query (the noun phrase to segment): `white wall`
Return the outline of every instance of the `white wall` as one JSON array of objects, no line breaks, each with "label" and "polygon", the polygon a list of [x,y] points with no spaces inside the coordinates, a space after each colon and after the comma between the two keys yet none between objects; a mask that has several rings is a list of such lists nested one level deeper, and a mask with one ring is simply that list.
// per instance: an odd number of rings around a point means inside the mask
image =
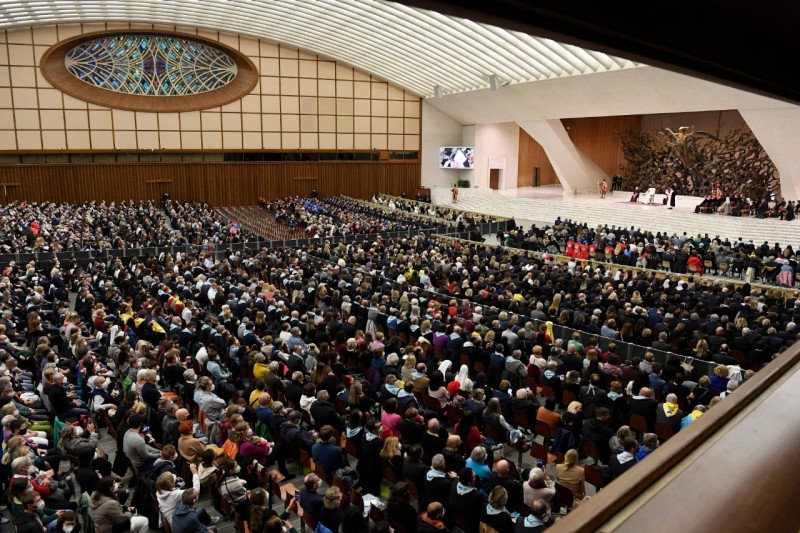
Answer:
[{"label": "white wall", "polygon": [[500,189],[516,188],[518,175],[519,137],[519,126],[513,122],[493,124],[480,124],[475,126],[475,163],[471,185],[485,188],[489,188],[489,168],[502,168],[499,186]]},{"label": "white wall", "polygon": [[[461,178],[462,171],[456,170],[439,168],[439,147],[444,146],[474,146],[470,144],[463,144],[462,138],[463,134],[463,129],[461,124],[434,107],[427,101],[422,102],[422,133],[421,162],[421,183],[423,187],[444,187],[449,190],[455,181]],[[468,171],[468,178],[473,171]]]},{"label": "white wall", "polygon": [[742,116],[780,173],[781,191],[783,197],[789,200],[800,200],[800,151],[798,147],[800,143],[800,108],[796,107],[787,109],[739,110]]}]

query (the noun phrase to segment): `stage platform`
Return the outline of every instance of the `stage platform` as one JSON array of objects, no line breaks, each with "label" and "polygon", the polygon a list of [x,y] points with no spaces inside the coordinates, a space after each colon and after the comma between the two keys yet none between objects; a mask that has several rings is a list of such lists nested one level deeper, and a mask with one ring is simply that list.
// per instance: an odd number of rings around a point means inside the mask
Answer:
[{"label": "stage platform", "polygon": [[[568,218],[595,226],[603,224],[627,227],[634,226],[645,230],[674,232],[680,234],[684,232],[692,236],[708,234],[711,238],[718,236],[734,240],[740,237],[746,241],[751,240],[758,244],[767,241],[771,244],[777,242],[784,246],[790,243],[796,251],[800,242],[800,220],[786,221],[781,220],[694,213],[695,207],[703,200],[699,197],[677,196],[675,209],[669,209],[662,204],[663,194],[656,195],[654,204],[630,203],[631,191],[608,192],[604,200],[598,195],[586,194],[564,197],[560,186],[511,189],[501,191],[486,189],[465,189],[459,195],[459,200],[455,207],[469,211],[512,217],[520,223],[524,221],[552,223],[557,217]],[[436,203],[453,207],[449,191],[437,190],[431,199]]]}]

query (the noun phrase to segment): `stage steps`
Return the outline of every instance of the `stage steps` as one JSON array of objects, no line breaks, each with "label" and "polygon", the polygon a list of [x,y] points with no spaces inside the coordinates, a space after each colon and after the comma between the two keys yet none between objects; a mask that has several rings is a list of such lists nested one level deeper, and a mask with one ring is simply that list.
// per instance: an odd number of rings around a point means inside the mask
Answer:
[{"label": "stage steps", "polygon": [[751,240],[757,244],[767,241],[771,244],[778,242],[782,247],[791,244],[796,251],[800,242],[800,219],[789,222],[775,219],[763,219],[694,214],[693,209],[701,200],[693,197],[678,197],[676,208],[671,211],[662,205],[629,204],[630,193],[622,192],[611,194],[604,200],[591,195],[583,195],[570,198],[539,198],[509,197],[498,191],[486,190],[473,190],[469,196],[459,200],[455,206],[448,200],[441,204],[471,211],[514,218],[518,220],[548,220],[551,224],[557,217],[568,218],[594,226],[605,224],[626,227],[635,226],[644,230],[683,233],[693,236],[708,234],[711,238],[718,236],[734,240],[740,237],[746,241]]}]

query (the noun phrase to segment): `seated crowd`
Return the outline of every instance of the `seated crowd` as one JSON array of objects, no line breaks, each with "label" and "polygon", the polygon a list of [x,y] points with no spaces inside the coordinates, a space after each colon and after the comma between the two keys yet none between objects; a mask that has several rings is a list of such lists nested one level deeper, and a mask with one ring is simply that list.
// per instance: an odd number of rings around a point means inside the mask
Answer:
[{"label": "seated crowd", "polygon": [[652,269],[663,269],[678,273],[715,274],[729,273],[738,275],[753,283],[758,276],[765,282],[791,287],[795,284],[795,274],[798,270],[798,257],[791,244],[781,248],[780,243],[755,245],[752,241],[746,242],[740,238],[733,242],[716,236],[712,239],[708,234],[690,237],[685,232],[681,235],[658,232],[654,234],[636,227],[626,228],[607,225],[595,228],[559,217],[552,225],[538,227],[534,224],[527,232],[521,226],[498,234],[498,241],[506,246],[569,256],[584,260],[594,257],[602,261],[604,257],[616,264]]},{"label": "seated crowd", "polygon": [[0,233],[3,237],[0,246],[0,253],[35,252],[72,252],[118,248],[165,246],[179,244],[178,239],[163,218],[156,202],[123,202],[117,204],[113,202],[56,203],[50,202],[14,202],[7,204],[0,209]]},{"label": "seated crowd", "polygon": [[332,237],[355,234],[372,234],[418,228],[432,225],[431,221],[412,216],[391,213],[366,203],[342,195],[325,199],[290,197],[270,201],[260,198],[259,205],[274,216],[277,221],[285,224],[291,228],[303,228],[307,237]]},{"label": "seated crowd", "polygon": [[424,202],[419,199],[415,201],[408,200],[402,197],[396,197],[385,195],[375,195],[372,199],[373,202],[387,207],[394,210],[402,211],[442,219],[460,225],[469,226],[482,223],[498,221],[498,218],[491,215],[474,213],[468,213],[462,210],[433,204],[429,202]]},{"label": "seated crowd", "polygon": [[[164,522],[176,533],[213,531],[218,520],[197,504],[201,491],[208,490],[216,513],[255,533],[292,530],[288,517],[299,514],[319,531],[422,531],[543,531],[562,512],[585,499],[587,481],[600,488],[643,460],[660,442],[693,422],[794,341],[800,301],[759,293],[747,285],[701,287],[692,282],[666,283],[648,272],[612,274],[524,257],[502,248],[466,246],[457,241],[419,236],[408,239],[369,238],[349,245],[320,243],[301,250],[266,249],[217,258],[210,252],[102,261],[7,265],[0,280],[0,391],[3,401],[3,461],[9,508],[18,533],[41,532],[43,526],[68,533],[90,525],[98,532],[157,529]],[[623,357],[608,339],[626,341],[653,349],[640,359]],[[99,445],[100,427],[117,441],[112,460]],[[709,377],[681,354],[719,363]],[[289,482],[314,460],[314,473],[303,476],[298,498]],[[371,494],[387,502],[370,510],[371,527],[361,513]],[[535,459],[530,466],[506,458],[528,450]],[[570,338],[554,338],[553,324],[576,329]],[[286,502],[282,515],[272,510],[270,493]],[[654,353],[675,352],[661,364]]]},{"label": "seated crowd", "polygon": [[183,238],[182,242],[196,245],[243,242],[249,242],[255,239],[254,235],[240,227],[235,223],[222,216],[207,204],[199,202],[180,202],[167,200],[163,203],[165,211],[174,229],[180,232]]}]

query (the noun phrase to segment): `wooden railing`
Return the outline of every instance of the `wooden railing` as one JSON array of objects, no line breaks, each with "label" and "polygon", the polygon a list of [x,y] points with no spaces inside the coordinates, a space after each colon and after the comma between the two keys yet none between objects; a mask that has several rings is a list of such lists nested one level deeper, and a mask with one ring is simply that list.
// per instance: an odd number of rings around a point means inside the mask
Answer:
[{"label": "wooden railing", "polygon": [[594,531],[647,532],[733,531],[796,532],[800,524],[800,491],[796,490],[796,480],[800,470],[798,439],[800,435],[800,411],[797,400],[800,390],[800,343],[796,343],[713,408],[591,499],[558,521],[549,531],[558,532]]}]

